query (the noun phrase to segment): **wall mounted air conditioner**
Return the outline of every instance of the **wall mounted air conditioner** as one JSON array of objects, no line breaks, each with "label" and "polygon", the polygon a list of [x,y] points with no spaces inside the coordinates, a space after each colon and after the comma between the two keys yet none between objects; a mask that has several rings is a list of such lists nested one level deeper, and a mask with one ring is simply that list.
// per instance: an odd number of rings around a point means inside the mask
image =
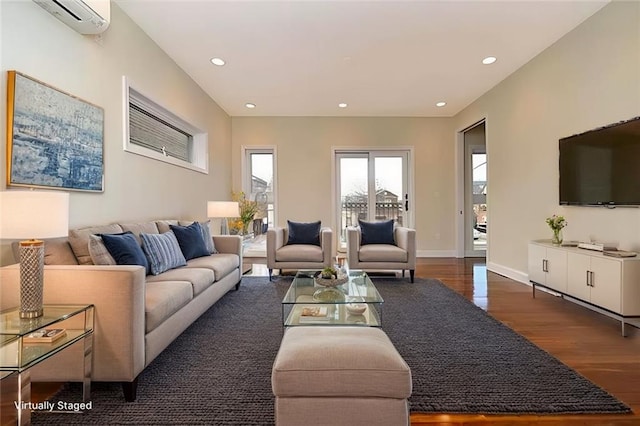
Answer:
[{"label": "wall mounted air conditioner", "polygon": [[104,32],[109,25],[110,17],[110,0],[32,0],[60,20],[81,34],[98,34]]}]

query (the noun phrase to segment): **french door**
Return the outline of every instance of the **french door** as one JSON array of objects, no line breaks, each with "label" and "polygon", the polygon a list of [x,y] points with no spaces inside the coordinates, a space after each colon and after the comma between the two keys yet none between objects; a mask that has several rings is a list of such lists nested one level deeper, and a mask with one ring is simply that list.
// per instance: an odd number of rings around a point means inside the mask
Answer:
[{"label": "french door", "polygon": [[275,150],[272,148],[245,148],[244,153],[244,168],[243,186],[247,199],[258,202],[259,210],[255,217],[254,222],[253,231],[256,236],[266,232],[267,227],[273,227],[275,222],[275,190]]},{"label": "french door", "polygon": [[382,150],[378,151],[368,150],[362,151],[336,151],[336,163],[337,223],[340,231],[338,235],[338,249],[346,249],[346,226],[358,225],[358,220],[372,221],[393,220],[400,225],[411,226],[412,199],[410,201],[409,178],[409,150]]}]

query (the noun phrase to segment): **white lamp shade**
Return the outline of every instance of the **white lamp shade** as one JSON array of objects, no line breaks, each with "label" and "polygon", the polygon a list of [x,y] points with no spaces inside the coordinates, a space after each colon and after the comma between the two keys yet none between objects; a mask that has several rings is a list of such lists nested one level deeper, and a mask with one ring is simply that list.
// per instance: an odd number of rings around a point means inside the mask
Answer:
[{"label": "white lamp shade", "polygon": [[69,227],[69,194],[64,192],[26,191],[1,191],[0,196],[0,239],[40,239],[67,236]]},{"label": "white lamp shade", "polygon": [[240,215],[238,202],[224,201],[209,201],[207,204],[207,217],[212,218],[232,218],[239,217]]}]

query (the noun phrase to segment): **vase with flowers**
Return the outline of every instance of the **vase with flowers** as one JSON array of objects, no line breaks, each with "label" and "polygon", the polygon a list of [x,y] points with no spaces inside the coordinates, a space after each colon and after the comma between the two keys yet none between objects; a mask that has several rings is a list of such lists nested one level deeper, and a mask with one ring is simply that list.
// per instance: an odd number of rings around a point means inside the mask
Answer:
[{"label": "vase with flowers", "polygon": [[255,215],[259,209],[258,202],[254,201],[248,200],[244,192],[240,191],[241,192],[232,192],[232,197],[233,201],[237,201],[239,206],[240,216],[231,222],[230,226],[233,231],[234,229],[236,234],[244,235],[248,235],[249,231],[249,227],[252,223]]},{"label": "vase with flowers", "polygon": [[545,220],[546,222],[552,230],[553,234],[551,242],[555,245],[561,245],[563,240],[562,233],[562,229],[568,225],[566,220],[563,216],[555,215],[555,214]]}]

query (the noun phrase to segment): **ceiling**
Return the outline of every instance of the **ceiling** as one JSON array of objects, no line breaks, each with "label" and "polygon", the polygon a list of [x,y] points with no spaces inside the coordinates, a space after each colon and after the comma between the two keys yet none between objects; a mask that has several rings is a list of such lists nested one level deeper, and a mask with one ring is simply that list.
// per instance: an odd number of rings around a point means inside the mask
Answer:
[{"label": "ceiling", "polygon": [[[608,0],[579,1],[310,1],[116,0],[117,4],[218,104],[231,116],[387,116],[420,117],[453,116],[608,3]],[[227,62],[221,67],[210,64],[213,57],[220,57]],[[493,65],[482,65],[485,56],[493,56],[498,59]],[[448,103],[443,107],[435,107],[440,100]],[[254,103],[256,108],[246,108],[245,103]],[[337,106],[342,102],[349,104],[345,109]]]}]

